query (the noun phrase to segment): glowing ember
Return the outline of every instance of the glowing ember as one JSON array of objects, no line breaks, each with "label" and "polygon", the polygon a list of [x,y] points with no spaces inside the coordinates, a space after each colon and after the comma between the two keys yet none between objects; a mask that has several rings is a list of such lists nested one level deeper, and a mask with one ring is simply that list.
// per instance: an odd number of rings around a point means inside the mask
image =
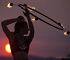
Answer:
[{"label": "glowing ember", "polygon": [[62,22],[61,25],[62,26],[63,26]]},{"label": "glowing ember", "polygon": [[7,7],[10,8],[11,8],[13,7],[9,5],[12,3],[8,3]]},{"label": "glowing ember", "polygon": [[11,53],[10,47],[9,43],[5,45],[5,50],[7,53]]},{"label": "glowing ember", "polygon": [[29,5],[27,5],[28,7],[32,8],[27,10],[32,11],[31,9],[33,9],[34,9],[36,8]]},{"label": "glowing ember", "polygon": [[60,25],[65,29],[65,26],[64,28],[63,24]]},{"label": "glowing ember", "polygon": [[64,35],[69,35],[70,33],[70,31],[66,31],[65,33],[64,31]]},{"label": "glowing ember", "polygon": [[64,28],[63,24],[60,25],[65,29],[65,26]]},{"label": "glowing ember", "polygon": [[59,22],[58,21],[58,25],[62,26],[63,28],[63,24]]},{"label": "glowing ember", "polygon": [[64,35],[68,35],[67,32],[64,32]]},{"label": "glowing ember", "polygon": [[35,21],[35,18],[32,18],[34,19],[30,19],[33,21]]}]

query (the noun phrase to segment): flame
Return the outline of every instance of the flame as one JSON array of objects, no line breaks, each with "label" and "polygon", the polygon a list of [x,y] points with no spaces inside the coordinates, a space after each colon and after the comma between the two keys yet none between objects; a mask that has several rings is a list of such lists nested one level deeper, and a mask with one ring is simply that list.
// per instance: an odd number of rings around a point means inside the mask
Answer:
[{"label": "flame", "polygon": [[8,8],[12,8],[12,5],[11,7],[9,2],[7,6]]},{"label": "flame", "polygon": [[35,21],[35,18],[32,18],[34,19],[30,19],[33,21]]},{"label": "flame", "polygon": [[28,6],[28,7],[32,8],[27,10],[32,11],[31,9],[35,9],[35,7],[29,5]]},{"label": "flame", "polygon": [[67,32],[64,32],[64,35],[68,35]]},{"label": "flame", "polygon": [[64,25],[61,23],[61,26],[65,29]]},{"label": "flame", "polygon": [[62,22],[61,25],[62,26],[63,26]]}]

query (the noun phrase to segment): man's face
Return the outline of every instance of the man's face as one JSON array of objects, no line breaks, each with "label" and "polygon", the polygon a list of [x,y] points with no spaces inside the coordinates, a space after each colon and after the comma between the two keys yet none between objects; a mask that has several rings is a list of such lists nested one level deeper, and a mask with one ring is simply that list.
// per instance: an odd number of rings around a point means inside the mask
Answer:
[{"label": "man's face", "polygon": [[28,34],[29,28],[28,30],[28,25],[26,23],[23,28],[22,27],[21,32],[24,34]]}]

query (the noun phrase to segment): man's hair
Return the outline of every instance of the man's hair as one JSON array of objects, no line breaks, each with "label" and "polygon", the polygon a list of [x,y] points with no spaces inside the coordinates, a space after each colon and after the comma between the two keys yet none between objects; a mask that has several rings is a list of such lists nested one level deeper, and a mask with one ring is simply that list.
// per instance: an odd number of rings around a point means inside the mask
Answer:
[{"label": "man's hair", "polygon": [[19,33],[20,29],[22,29],[23,28],[26,23],[27,25],[27,22],[23,21],[18,21],[15,25],[14,30],[15,28],[15,33]]}]

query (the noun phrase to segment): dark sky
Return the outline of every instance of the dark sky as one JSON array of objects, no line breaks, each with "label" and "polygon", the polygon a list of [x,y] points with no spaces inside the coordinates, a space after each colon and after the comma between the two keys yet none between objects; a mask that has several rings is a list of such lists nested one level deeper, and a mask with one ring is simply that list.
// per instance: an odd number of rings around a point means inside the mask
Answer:
[{"label": "dark sky", "polygon": [[[42,57],[50,57],[48,56],[57,57],[64,57],[68,54],[70,54],[70,36],[66,36],[63,34],[64,32],[54,28],[48,25],[47,25],[44,23],[38,20],[38,21],[33,22],[35,30],[35,36],[30,46],[29,56],[30,55],[34,55]],[[37,10],[50,17],[56,21],[59,22],[63,23],[65,27],[65,30],[70,30],[70,0],[0,0],[0,22],[8,19],[16,18],[20,15],[24,16],[22,12],[24,11],[17,6],[14,6],[10,9],[6,7],[9,2],[11,2],[18,5],[19,4],[27,4],[35,7],[36,9]],[[8,40],[1,28],[0,29],[0,56],[11,56],[11,54],[6,53],[4,47],[8,42]],[[32,11],[32,13],[33,13],[46,21],[51,23],[52,24],[56,25],[57,27],[57,25],[51,22],[50,20],[43,17],[38,14],[36,14],[36,13]],[[14,24],[12,24],[7,27],[11,30],[9,31],[14,31]],[[33,18],[32,15],[31,18]],[[26,17],[25,18],[26,20]],[[1,24],[0,26],[1,27]]]}]

